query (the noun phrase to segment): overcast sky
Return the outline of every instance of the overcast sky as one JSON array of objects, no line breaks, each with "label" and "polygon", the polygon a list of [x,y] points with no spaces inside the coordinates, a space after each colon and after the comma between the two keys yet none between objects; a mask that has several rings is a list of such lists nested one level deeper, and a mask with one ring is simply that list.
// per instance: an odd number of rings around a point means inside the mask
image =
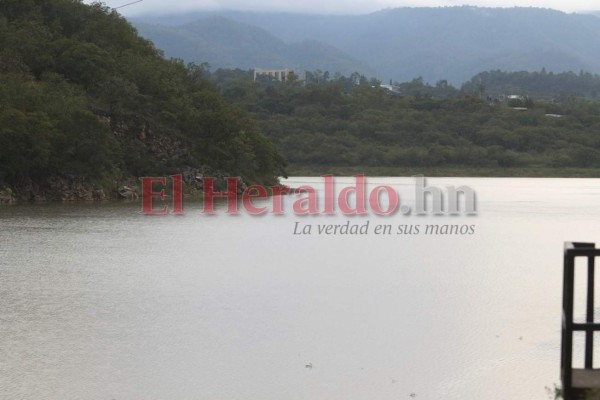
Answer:
[{"label": "overcast sky", "polygon": [[[387,8],[402,7],[427,7],[468,5],[494,7],[511,7],[515,6],[551,8],[567,12],[587,11],[600,9],[600,3],[596,0],[457,0],[331,0],[327,1],[319,0],[262,0],[258,1],[240,0],[143,0],[142,2],[125,7],[118,10],[125,15],[132,15],[153,12],[161,12],[170,13],[197,10],[248,10],[301,12],[318,13],[359,14],[371,12]],[[136,0],[104,0],[105,4],[111,7],[118,7]],[[92,0],[85,0],[87,4]]]}]

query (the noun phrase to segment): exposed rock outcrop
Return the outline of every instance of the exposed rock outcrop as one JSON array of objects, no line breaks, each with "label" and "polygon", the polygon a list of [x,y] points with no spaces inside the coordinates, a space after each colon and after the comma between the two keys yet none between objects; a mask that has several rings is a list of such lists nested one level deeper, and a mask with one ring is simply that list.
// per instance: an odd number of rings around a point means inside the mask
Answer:
[{"label": "exposed rock outcrop", "polygon": [[14,196],[13,192],[10,188],[6,188],[1,190],[0,191],[0,204],[12,204],[16,203],[16,199]]}]

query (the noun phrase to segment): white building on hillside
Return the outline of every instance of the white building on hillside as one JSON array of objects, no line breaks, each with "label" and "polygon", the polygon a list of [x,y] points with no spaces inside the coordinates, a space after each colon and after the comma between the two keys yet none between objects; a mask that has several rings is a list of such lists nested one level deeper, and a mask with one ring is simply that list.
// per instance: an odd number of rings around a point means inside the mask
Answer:
[{"label": "white building on hillside", "polygon": [[289,69],[275,69],[271,70],[255,69],[254,72],[254,81],[256,81],[258,76],[269,76],[276,80],[281,81],[287,81],[290,76],[294,74],[294,71]]}]

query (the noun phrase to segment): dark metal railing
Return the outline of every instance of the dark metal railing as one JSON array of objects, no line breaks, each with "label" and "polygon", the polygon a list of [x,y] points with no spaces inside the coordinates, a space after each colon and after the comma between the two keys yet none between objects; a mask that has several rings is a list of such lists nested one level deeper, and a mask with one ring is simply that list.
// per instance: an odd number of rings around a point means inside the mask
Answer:
[{"label": "dark metal railing", "polygon": [[[576,397],[573,381],[573,333],[577,331],[585,331],[585,347],[584,370],[593,370],[593,360],[594,332],[600,331],[600,323],[594,323],[594,306],[595,258],[600,256],[600,249],[596,249],[594,243],[574,243],[566,242],[564,251],[562,333],[561,354],[561,377],[563,385],[563,395],[565,400],[570,400]],[[575,258],[587,258],[587,282],[586,305],[586,315],[585,322],[574,322],[575,263]]]}]

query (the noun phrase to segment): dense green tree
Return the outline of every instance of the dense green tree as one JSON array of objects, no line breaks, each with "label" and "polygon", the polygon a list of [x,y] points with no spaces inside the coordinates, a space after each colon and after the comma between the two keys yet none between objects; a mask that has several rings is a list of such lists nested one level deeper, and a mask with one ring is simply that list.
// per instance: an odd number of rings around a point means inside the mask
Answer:
[{"label": "dense green tree", "polygon": [[[600,103],[586,99],[586,91],[576,92],[560,101],[553,102],[530,95],[514,101],[495,101],[486,95],[497,87],[484,74],[473,79],[481,90],[473,95],[468,82],[461,93],[443,80],[432,86],[418,78],[406,83],[394,83],[393,93],[356,74],[347,77],[338,74],[328,80],[322,79],[323,72],[309,73],[307,82],[254,82],[250,71],[218,70],[211,77],[229,100],[247,109],[260,124],[262,129],[280,149],[291,164],[297,167],[313,166],[313,171],[326,172],[333,167],[403,167],[538,168],[573,167],[600,168],[598,154],[600,147]],[[542,72],[536,75],[527,74],[529,80],[566,80],[562,74],[553,75]],[[591,79],[587,74],[565,75],[574,79]],[[513,107],[527,108],[518,112]]]},{"label": "dense green tree", "polygon": [[[250,182],[272,183],[283,173],[283,158],[242,108],[231,104],[218,93],[214,85],[207,80],[207,65],[185,65],[181,60],[168,60],[149,42],[139,37],[135,29],[115,11],[101,4],[86,5],[77,0],[3,0],[0,4],[0,183],[17,187],[29,179],[41,184],[55,176],[74,176],[93,182],[101,182],[103,177],[175,173],[183,168],[206,166],[244,177]],[[273,105],[280,104],[279,98],[273,97]]]}]

